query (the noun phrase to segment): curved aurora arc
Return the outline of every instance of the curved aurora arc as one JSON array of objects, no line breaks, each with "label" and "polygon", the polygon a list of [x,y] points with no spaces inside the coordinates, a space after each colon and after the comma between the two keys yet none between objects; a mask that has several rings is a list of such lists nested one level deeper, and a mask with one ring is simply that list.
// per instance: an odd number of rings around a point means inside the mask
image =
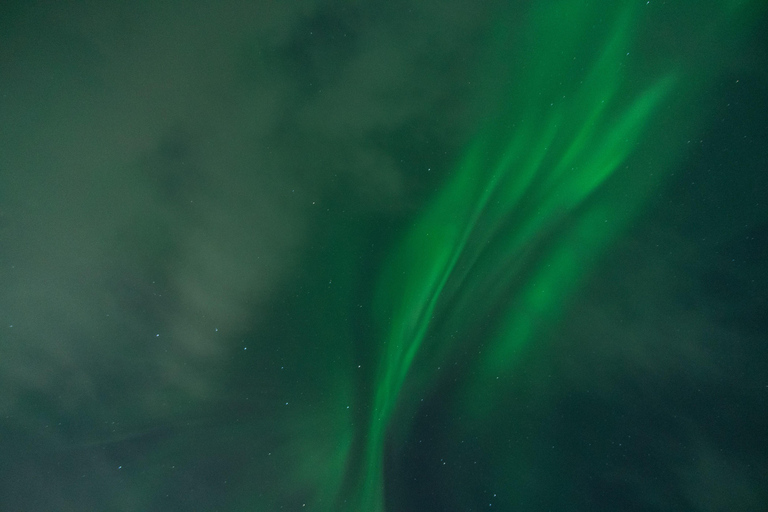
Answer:
[{"label": "curved aurora arc", "polygon": [[[586,273],[683,154],[688,133],[700,130],[701,117],[694,109],[718,68],[718,62],[691,62],[690,55],[643,55],[658,15],[647,2],[624,2],[618,7],[608,2],[566,2],[540,2],[525,17],[522,42],[501,31],[494,35],[493,54],[485,65],[504,83],[504,68],[519,69],[502,95],[507,103],[493,120],[480,130],[443,188],[415,221],[381,275],[375,306],[381,347],[368,424],[360,433],[363,453],[358,463],[349,463],[350,491],[336,503],[341,509],[372,512],[385,511],[383,469],[387,439],[408,427],[392,420],[417,406],[413,391],[429,389],[438,379],[437,366],[474,330],[483,329],[483,350],[473,358],[471,376],[457,403],[464,417],[479,419],[502,398],[493,380],[515,368],[515,351],[531,342],[544,326],[552,325]],[[706,7],[720,16],[719,27],[706,26],[704,15],[680,30],[704,54],[735,29],[737,17],[749,18],[739,2],[714,2]],[[602,28],[594,28],[594,19],[605,20]],[[522,57],[509,48],[527,48]]]}]

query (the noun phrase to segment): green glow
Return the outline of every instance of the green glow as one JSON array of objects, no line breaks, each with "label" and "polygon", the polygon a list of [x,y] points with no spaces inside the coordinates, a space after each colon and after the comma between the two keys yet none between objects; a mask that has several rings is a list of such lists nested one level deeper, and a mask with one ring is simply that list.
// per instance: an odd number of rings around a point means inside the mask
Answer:
[{"label": "green glow", "polygon": [[[680,154],[683,145],[670,146],[665,140],[691,129],[695,115],[682,122],[670,117],[669,110],[690,104],[701,91],[692,85],[705,80],[713,69],[686,69],[672,58],[638,64],[636,37],[639,26],[649,18],[646,3],[561,2],[543,2],[527,15],[527,32],[515,42],[500,27],[489,69],[500,69],[511,60],[520,68],[521,76],[511,77],[496,118],[481,129],[445,185],[412,226],[381,277],[376,309],[383,339],[380,367],[376,382],[355,510],[383,511],[383,453],[396,409],[413,407],[413,398],[402,395],[408,379],[417,379],[423,387],[438,378],[434,370],[453,346],[444,340],[460,337],[481,323],[490,336],[474,363],[474,376],[458,406],[477,419],[497,403],[491,381],[513,368],[517,351],[554,322],[583,277],[640,206]],[[596,19],[612,20],[608,30],[594,29]],[[529,44],[527,52],[515,48]]]},{"label": "green glow", "polygon": [[764,319],[768,211],[760,194],[767,184],[764,120],[768,0],[547,0],[471,2],[201,2],[186,10],[156,2],[69,2],[11,2],[0,13],[0,178],[0,475],[0,510],[30,510],[403,512],[417,510],[584,510],[648,508],[757,510],[768,497],[759,442],[764,424]]}]

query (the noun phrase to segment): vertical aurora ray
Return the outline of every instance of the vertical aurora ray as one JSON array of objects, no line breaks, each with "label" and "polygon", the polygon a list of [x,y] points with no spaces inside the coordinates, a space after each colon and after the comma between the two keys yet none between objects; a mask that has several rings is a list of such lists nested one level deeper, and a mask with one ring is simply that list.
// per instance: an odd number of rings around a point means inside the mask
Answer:
[{"label": "vertical aurora ray", "polygon": [[[689,62],[687,55],[643,55],[643,45],[658,19],[653,6],[642,2],[623,3],[558,1],[540,3],[526,14],[524,31],[514,37],[499,28],[486,66],[497,80],[501,104],[493,120],[482,127],[441,190],[407,232],[382,275],[375,304],[382,348],[367,431],[354,510],[385,511],[383,471],[385,445],[393,430],[408,428],[392,423],[399,410],[416,408],[412,390],[425,390],[438,379],[435,368],[479,328],[484,334],[481,351],[475,347],[471,375],[456,403],[467,417],[480,418],[501,399],[492,381],[515,367],[515,353],[556,321],[579,284],[612,240],[629,222],[684,151],[684,136],[697,130],[700,117],[692,106],[704,95],[708,81],[719,71],[717,62]],[[680,31],[704,52],[732,30],[735,9],[732,1],[726,5],[708,4],[708,9],[723,18],[716,30],[699,18]],[[502,69],[516,69],[521,75],[507,79]]]}]

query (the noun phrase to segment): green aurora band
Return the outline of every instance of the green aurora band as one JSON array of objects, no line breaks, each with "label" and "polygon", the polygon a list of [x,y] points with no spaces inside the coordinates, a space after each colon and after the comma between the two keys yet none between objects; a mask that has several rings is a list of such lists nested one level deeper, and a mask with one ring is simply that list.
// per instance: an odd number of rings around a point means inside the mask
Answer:
[{"label": "green aurora band", "polygon": [[[538,3],[520,19],[502,19],[490,45],[492,52],[484,66],[495,83],[486,94],[502,104],[474,139],[442,189],[425,208],[395,251],[381,277],[374,309],[381,338],[381,353],[367,427],[361,431],[363,456],[347,470],[353,483],[337,504],[340,509],[376,512],[385,510],[383,467],[387,443],[403,437],[418,400],[439,378],[438,368],[447,355],[465,347],[470,334],[482,332],[483,340],[470,355],[471,369],[454,408],[465,421],[481,421],[490,409],[504,403],[498,377],[513,370],[517,352],[556,321],[581,281],[620,231],[624,229],[684,153],[687,139],[701,130],[703,117],[695,108],[722,67],[716,48],[741,27],[746,28],[750,14],[745,2],[684,2],[673,7],[676,20],[687,19],[690,24],[676,27],[678,40],[659,41],[662,26],[669,30],[653,2],[585,2],[568,0]],[[681,45],[711,57],[704,60],[677,47]]]}]

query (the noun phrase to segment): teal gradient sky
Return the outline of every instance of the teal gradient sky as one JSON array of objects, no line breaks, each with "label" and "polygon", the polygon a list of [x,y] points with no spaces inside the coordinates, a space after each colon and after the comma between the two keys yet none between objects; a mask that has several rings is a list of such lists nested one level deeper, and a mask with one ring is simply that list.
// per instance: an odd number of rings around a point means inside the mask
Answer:
[{"label": "teal gradient sky", "polygon": [[766,7],[759,1],[610,2],[606,1],[458,2],[224,2],[6,3],[0,10],[0,510],[253,511],[400,512],[442,510],[760,510],[768,500],[763,483],[768,474],[766,308],[768,121]]}]

